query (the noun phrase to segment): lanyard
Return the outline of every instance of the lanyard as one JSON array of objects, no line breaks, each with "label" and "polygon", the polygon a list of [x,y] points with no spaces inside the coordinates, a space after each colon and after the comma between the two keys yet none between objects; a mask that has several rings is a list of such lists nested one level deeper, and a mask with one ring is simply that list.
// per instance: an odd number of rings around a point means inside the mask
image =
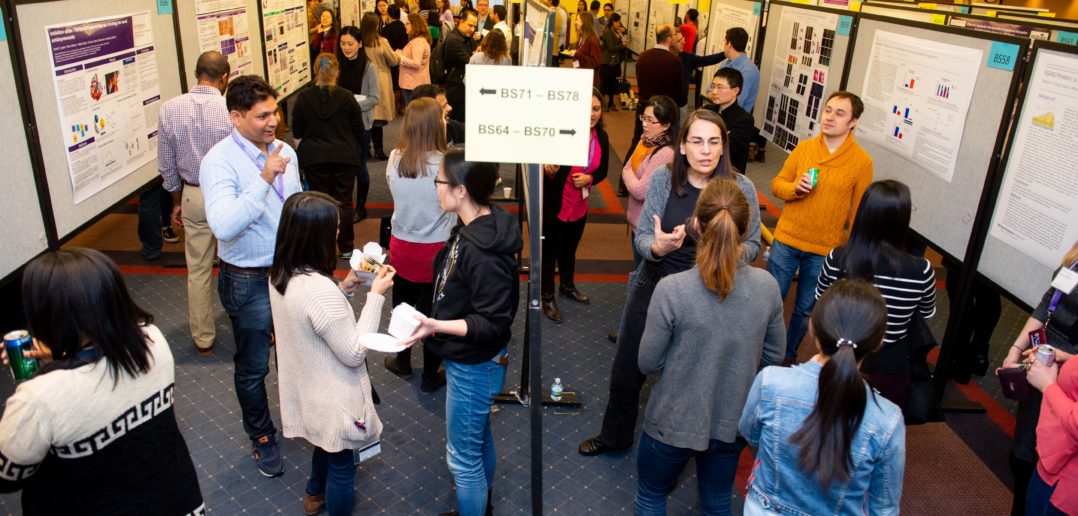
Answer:
[{"label": "lanyard", "polygon": [[[1044,326],[1046,329],[1049,324],[1055,311],[1057,310],[1059,303],[1063,295],[1063,292],[1056,288],[1048,307],[1046,319]],[[1067,268],[1073,271],[1078,267],[1078,261],[1076,261]]]},{"label": "lanyard", "polygon": [[[257,159],[243,144],[239,137],[236,136],[236,132],[234,130],[231,134],[233,140],[261,173],[263,166],[259,164]],[[283,192],[283,183],[282,174],[277,174],[275,178],[275,184],[271,183],[271,187],[277,195],[279,199],[283,202],[285,199]]]}]

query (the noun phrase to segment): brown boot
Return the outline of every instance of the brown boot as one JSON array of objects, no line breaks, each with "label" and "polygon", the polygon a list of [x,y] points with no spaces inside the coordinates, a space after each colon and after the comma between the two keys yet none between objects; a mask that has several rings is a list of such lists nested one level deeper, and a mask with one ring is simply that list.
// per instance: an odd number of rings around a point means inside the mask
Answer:
[{"label": "brown boot", "polygon": [[320,495],[312,495],[308,494],[305,498],[304,503],[304,511],[307,516],[314,516],[320,513],[325,505],[325,498],[324,494]]},{"label": "brown boot", "polygon": [[553,295],[548,296],[543,296],[542,301],[542,311],[547,318],[556,323],[561,323],[564,319],[557,305]]}]

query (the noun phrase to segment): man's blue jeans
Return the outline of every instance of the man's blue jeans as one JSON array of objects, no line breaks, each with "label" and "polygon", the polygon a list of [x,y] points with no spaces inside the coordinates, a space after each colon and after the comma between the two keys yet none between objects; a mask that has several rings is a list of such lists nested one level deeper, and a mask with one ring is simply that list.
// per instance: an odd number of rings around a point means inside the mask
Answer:
[{"label": "man's blue jeans", "polygon": [[667,445],[653,438],[646,432],[641,433],[637,462],[638,476],[638,488],[635,500],[635,516],[666,516],[666,499],[676,486],[678,478],[690,458],[695,458],[699,493],[702,513],[706,515],[731,515],[731,499],[734,479],[741,453],[747,443],[739,438],[733,444],[711,439],[707,451],[699,451]]},{"label": "man's blue jeans", "polygon": [[766,269],[776,280],[780,289],[780,295],[784,301],[794,276],[800,270],[794,308],[787,331],[787,340],[786,359],[792,360],[796,358],[798,348],[807,330],[808,318],[816,302],[815,293],[819,276],[823,266],[825,256],[799,250],[775,240],[771,247]]},{"label": "man's blue jeans", "polygon": [[354,499],[356,475],[356,467],[354,463],[353,451],[348,449],[333,453],[328,452],[316,446],[313,451],[311,475],[306,487],[306,493],[310,495],[317,495],[324,494],[327,513],[331,516],[348,515],[352,513]]},{"label": "man's blue jeans", "polygon": [[466,364],[445,360],[447,383],[446,406],[447,432],[447,463],[455,483],[457,502],[457,509],[461,516],[480,516],[484,514],[495,471],[496,457],[489,416],[494,396],[500,392],[506,375],[506,367],[489,360],[478,364]]},{"label": "man's blue jeans", "polygon": [[218,291],[223,306],[231,321],[236,345],[234,378],[235,388],[242,413],[244,429],[252,441],[276,432],[270,414],[264,380],[269,370],[269,357],[273,328],[270,307],[267,274],[245,274],[221,270],[218,280]]}]

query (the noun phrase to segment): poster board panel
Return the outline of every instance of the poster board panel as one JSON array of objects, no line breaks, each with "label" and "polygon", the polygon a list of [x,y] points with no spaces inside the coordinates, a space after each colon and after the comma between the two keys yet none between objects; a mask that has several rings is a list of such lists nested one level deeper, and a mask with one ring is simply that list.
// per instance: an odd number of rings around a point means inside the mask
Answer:
[{"label": "poster board panel", "polygon": [[[745,52],[750,58],[755,55],[758,39],[762,3],[748,0],[712,0],[708,29],[708,37],[703,48],[696,53],[703,55],[708,55],[722,52],[725,45],[725,33],[727,29],[735,27],[742,27],[749,33],[749,40]],[[714,74],[718,69],[718,65],[712,65],[704,68],[702,72],[703,82],[706,88]]]},{"label": "poster board panel", "polygon": [[[36,87],[33,107],[58,236],[63,239],[156,177],[156,116],[162,100],[181,94],[178,56],[172,15],[158,15],[156,0],[139,0],[109,4],[71,0],[16,5],[16,14],[25,55],[28,81]],[[138,39],[150,37],[151,47],[142,48],[134,63],[124,63],[117,90],[107,73],[96,89],[90,84],[88,97],[99,96],[103,87],[107,97],[118,90],[122,99],[128,87],[146,91],[157,88],[159,99],[145,99],[144,111],[125,122],[154,129],[150,135],[133,135],[135,148],[125,141],[118,157],[114,154],[96,156],[96,167],[106,171],[99,174],[90,169],[94,177],[102,179],[104,186],[83,199],[84,192],[77,195],[69,165],[69,137],[75,125],[67,126],[72,111],[87,112],[86,125],[107,121],[107,116],[94,120],[91,115],[98,100],[79,99],[86,107],[82,109],[65,102],[63,114],[58,99],[71,97],[69,91],[57,91],[58,80],[53,67],[52,44],[45,27],[77,24],[85,20],[122,17],[136,13],[149,13],[147,26],[135,26]],[[123,149],[130,153],[133,147],[149,158],[135,169],[115,177],[107,170],[111,162],[124,162]],[[122,134],[125,123],[108,126]],[[120,113],[121,119],[134,113]],[[145,72],[156,68],[155,74]],[[79,170],[78,176],[87,171]]]},{"label": "poster board panel", "polygon": [[293,94],[312,80],[310,47],[307,25],[307,0],[260,0],[259,11],[261,34],[264,44],[265,76],[268,83],[277,90],[280,96],[279,101]]},{"label": "poster board panel", "polygon": [[1002,182],[977,271],[1030,306],[1036,306],[1064,255],[1078,238],[1078,149],[1072,142],[1074,128],[1078,122],[1078,99],[1072,94],[1078,79],[1078,49],[1058,45],[1043,49],[1038,41],[1024,95],[1004,160]]},{"label": "poster board panel", "polygon": [[798,143],[819,133],[819,110],[822,106],[822,99],[840,87],[850,42],[850,29],[854,19],[848,11],[796,5],[784,2],[772,2],[769,14],[769,28],[765,31],[760,70],[760,89],[753,112],[757,127],[761,128],[761,135],[788,152]]},{"label": "poster board panel", "polygon": [[[30,158],[21,111],[16,89],[10,84],[0,91],[0,114],[7,122],[0,130],[0,138],[7,143],[4,154],[6,171],[4,175],[4,188],[0,188],[0,204],[8,215],[0,226],[0,241],[4,241],[4,248],[0,256],[0,279],[5,278],[34,257],[47,249],[48,245]],[[0,76],[13,81],[14,71],[7,41],[0,41]]]},{"label": "poster board panel", "polygon": [[861,13],[878,15],[887,17],[928,23],[932,23],[935,15],[932,11],[922,9],[918,9],[912,5],[908,7],[902,6],[883,5],[874,3],[865,3],[861,9]]},{"label": "poster board panel", "polygon": [[655,36],[657,27],[662,24],[673,24],[675,16],[674,6],[666,0],[652,0],[648,5],[647,23],[642,45],[643,49],[650,48],[656,44]]},{"label": "poster board panel", "polygon": [[231,67],[230,77],[252,74],[265,77],[264,64],[261,57],[263,53],[263,39],[259,36],[258,13],[258,0],[196,0],[192,2],[177,2],[175,6],[178,19],[183,50],[183,60],[180,73],[186,77],[189,87],[195,85],[194,70],[197,59],[203,51],[214,50],[222,52],[229,60]]},{"label": "poster board panel", "polygon": [[[912,115],[907,115],[906,106],[897,106],[897,113],[872,114],[867,108],[855,132],[861,145],[874,159],[874,180],[896,179],[910,186],[913,205],[911,227],[944,252],[961,260],[965,255],[999,133],[1003,115],[1015,76],[1012,70],[987,66],[1001,48],[1014,49],[1013,64],[1029,42],[1019,39],[915,23],[902,23],[871,15],[864,15],[861,19],[853,49],[847,89],[866,100],[866,105],[887,92],[865,80],[874,65],[885,78],[887,62],[879,61],[880,51],[874,52],[877,37],[900,34],[929,49],[934,45],[960,63],[962,55],[972,52],[980,55],[971,92],[957,66],[946,67],[948,62],[934,53],[925,56],[919,49],[892,53],[908,57],[901,63],[894,62],[896,91],[908,87],[912,92],[896,96],[915,106]],[[867,131],[894,120],[900,136],[912,145],[884,145],[867,136]],[[949,172],[932,166],[933,157],[950,159],[954,164]],[[927,111],[918,115],[918,106]],[[962,110],[963,98],[968,104]],[[866,92],[866,83],[873,89]]]},{"label": "poster board panel", "polygon": [[649,0],[629,0],[627,12],[623,13],[623,21],[628,30],[630,41],[628,46],[631,51],[637,54],[642,53],[645,49],[649,47],[649,40],[653,45],[653,34],[649,35],[647,31],[648,26]]}]

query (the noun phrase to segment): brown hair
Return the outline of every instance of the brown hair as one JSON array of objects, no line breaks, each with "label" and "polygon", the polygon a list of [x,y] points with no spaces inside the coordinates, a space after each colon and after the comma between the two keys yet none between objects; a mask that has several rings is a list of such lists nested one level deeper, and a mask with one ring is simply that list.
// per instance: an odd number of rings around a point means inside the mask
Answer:
[{"label": "brown hair", "polygon": [[503,32],[500,30],[491,30],[483,40],[480,49],[487,58],[496,61],[508,56],[509,49]]},{"label": "brown hair", "polygon": [[316,84],[321,86],[330,85],[335,85],[339,75],[339,65],[336,56],[330,53],[322,52],[314,59],[315,77]]},{"label": "brown hair", "polygon": [[855,94],[847,91],[841,91],[836,91],[831,94],[824,103],[825,106],[831,100],[835,98],[847,99],[851,103],[852,115],[852,119],[859,119],[863,113],[864,109],[864,104],[861,98]]},{"label": "brown hair", "polygon": [[697,246],[696,262],[701,276],[707,289],[718,294],[721,301],[733,288],[740,255],[740,244],[742,235],[746,233],[749,219],[749,207],[746,198],[735,180],[721,179],[709,182],[698,198],[694,214],[696,222],[700,228],[700,234]]},{"label": "brown hair", "polygon": [[441,107],[436,100],[429,98],[419,98],[411,101],[406,108],[396,149],[400,151],[400,159],[398,167],[398,176],[406,178],[426,177],[427,173],[428,154],[433,151],[444,153],[447,148],[444,124]]},{"label": "brown hair", "polygon": [[363,47],[375,49],[380,45],[380,36],[378,28],[379,22],[379,18],[378,14],[372,13],[365,13],[361,20],[359,30],[360,28],[361,42]]},{"label": "brown hair", "polygon": [[586,38],[598,38],[598,34],[594,15],[590,12],[585,11],[579,14],[581,22],[581,28],[579,36],[581,41]]},{"label": "brown hair", "polygon": [[410,13],[408,16],[408,20],[411,26],[411,29],[408,33],[409,39],[413,39],[417,37],[423,37],[429,45],[432,40],[428,24],[419,13]]},{"label": "brown hair", "polygon": [[674,145],[676,151],[671,169],[672,192],[679,197],[683,197],[688,194],[685,188],[691,167],[685,154],[680,151],[680,145],[687,142],[689,130],[694,122],[698,120],[703,120],[714,124],[718,127],[721,139],[722,149],[722,154],[714,169],[708,177],[709,180],[716,177],[727,179],[734,179],[733,173],[729,161],[730,154],[727,128],[722,118],[715,112],[705,109],[698,109],[689,115],[681,127]]}]

